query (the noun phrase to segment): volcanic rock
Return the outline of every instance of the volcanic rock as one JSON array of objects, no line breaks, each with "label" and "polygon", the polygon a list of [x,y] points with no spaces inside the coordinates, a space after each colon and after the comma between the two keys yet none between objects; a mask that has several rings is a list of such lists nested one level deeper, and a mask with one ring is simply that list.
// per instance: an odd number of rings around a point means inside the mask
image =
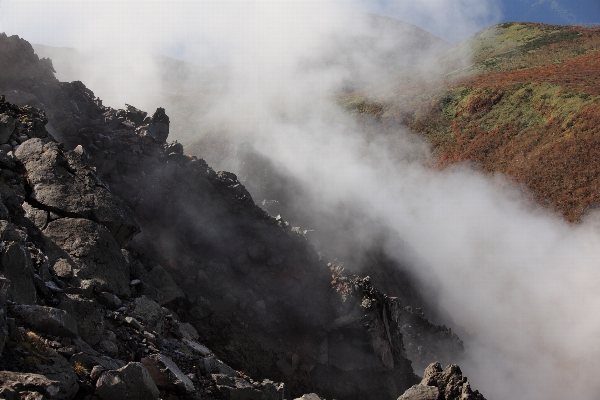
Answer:
[{"label": "volcanic rock", "polygon": [[81,218],[61,218],[50,222],[43,231],[43,248],[51,261],[62,259],[67,260],[74,270],[74,274],[83,284],[84,280],[95,289],[99,291],[107,291],[119,295],[129,295],[129,272],[118,244],[107,228],[89,220]]},{"label": "volcanic rock", "polygon": [[83,162],[80,156],[74,152],[62,150],[57,142],[44,143],[41,139],[32,139],[21,145],[14,155],[24,164],[27,173],[27,177],[31,192],[28,201],[33,207],[53,212],[64,217],[79,218],[86,218],[106,226],[121,246],[126,243],[140,230],[131,211],[118,200]]},{"label": "volcanic rock", "polygon": [[477,391],[472,390],[466,377],[463,377],[460,369],[456,364],[448,365],[443,371],[440,364],[436,362],[429,365],[425,370],[423,378],[419,384],[412,387],[397,399],[400,400],[485,400],[483,396]]},{"label": "volcanic rock", "polygon": [[153,330],[161,334],[163,331],[164,323],[164,319],[167,313],[165,311],[159,304],[145,296],[141,296],[134,299],[131,307],[130,314],[135,318],[142,322],[148,330]]},{"label": "volcanic rock", "polygon": [[59,391],[59,382],[54,380],[49,379],[42,375],[30,373],[23,373],[7,371],[0,371],[0,397],[8,399],[27,398],[34,398],[36,393],[42,396],[46,396],[49,398],[55,398]]},{"label": "volcanic rock", "polygon": [[144,365],[138,362],[132,362],[119,369],[104,372],[97,380],[95,393],[100,399],[107,400],[121,399],[136,400],[157,400],[160,393]]},{"label": "volcanic rock", "polygon": [[192,392],[195,390],[192,382],[179,368],[170,358],[159,353],[142,359],[141,362],[147,369],[158,388],[167,390],[171,389],[181,393],[187,393]]},{"label": "volcanic rock", "polygon": [[21,319],[34,330],[53,335],[69,337],[76,337],[78,333],[76,320],[70,315],[66,311],[55,308],[35,305],[15,305],[9,309],[9,314]]},{"label": "volcanic rock", "polygon": [[169,133],[169,118],[166,114],[164,108],[158,108],[150,119],[150,123],[146,125],[140,127],[136,130],[142,135],[149,138],[158,143],[165,143]]}]

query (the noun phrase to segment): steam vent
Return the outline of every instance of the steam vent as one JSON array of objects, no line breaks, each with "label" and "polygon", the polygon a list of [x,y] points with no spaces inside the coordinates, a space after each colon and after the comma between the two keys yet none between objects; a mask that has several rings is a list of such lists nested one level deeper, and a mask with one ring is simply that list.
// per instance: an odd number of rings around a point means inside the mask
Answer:
[{"label": "steam vent", "polygon": [[[214,170],[203,160],[185,153],[182,144],[168,141],[172,118],[161,108],[147,112],[128,104],[124,110],[106,107],[83,82],[58,82],[50,59],[37,57],[30,43],[18,37],[0,34],[0,250],[0,399],[234,399],[238,400],[327,399],[372,400],[415,399],[484,399],[470,385],[455,362],[460,362],[464,344],[449,328],[429,321],[428,306],[412,280],[396,263],[375,250],[368,252],[369,268],[354,276],[337,261],[328,260],[308,241],[309,232],[261,209],[234,173]],[[259,156],[245,161],[254,169]]]}]

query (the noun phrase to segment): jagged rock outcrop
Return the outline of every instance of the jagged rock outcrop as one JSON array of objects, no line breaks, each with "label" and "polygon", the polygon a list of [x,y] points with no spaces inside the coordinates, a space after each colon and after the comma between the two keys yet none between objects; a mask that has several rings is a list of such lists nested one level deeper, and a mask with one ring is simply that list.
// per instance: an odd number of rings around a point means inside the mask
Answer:
[{"label": "jagged rock outcrop", "polygon": [[[33,136],[13,145],[8,153],[0,149],[0,181],[3,205],[6,210],[0,223],[2,243],[0,290],[0,369],[5,370],[2,394],[16,398],[36,395],[60,399],[82,398],[93,395],[103,398],[156,398],[170,394],[192,396],[209,393],[219,396],[220,391],[211,375],[215,371],[206,371],[204,359],[234,371],[217,359],[207,347],[197,342],[201,337],[191,325],[178,320],[174,313],[142,293],[147,291],[164,304],[184,297],[183,291],[160,264],[147,269],[123,247],[139,229],[132,211],[111,193],[80,153],[66,150],[46,133],[39,138]],[[21,121],[27,120],[31,126],[44,125],[43,113],[26,106],[18,107],[0,100],[0,111],[17,121],[10,137],[14,137]],[[269,400],[271,386],[253,383],[235,373],[237,377],[253,387],[253,392]],[[155,375],[150,374],[138,360],[155,360]],[[141,268],[145,281],[142,288],[135,283]]]},{"label": "jagged rock outcrop", "polygon": [[[81,218],[88,219],[107,227],[116,240],[121,246],[129,242],[133,236],[140,231],[132,212],[121,203],[96,176],[90,168],[86,168],[81,156],[73,151],[63,151],[58,143],[52,142],[46,143],[38,138],[24,142],[16,151],[15,155],[25,168],[27,176],[27,190],[30,192],[26,202],[39,210],[57,214],[62,217]],[[39,228],[44,229],[48,221]],[[43,219],[38,223],[42,225]]]},{"label": "jagged rock outcrop", "polygon": [[418,385],[414,385],[398,398],[398,400],[486,400],[477,390],[473,391],[466,377],[463,377],[460,368],[455,364],[449,365],[443,370],[440,363],[436,362],[429,365],[425,370],[422,381]]}]

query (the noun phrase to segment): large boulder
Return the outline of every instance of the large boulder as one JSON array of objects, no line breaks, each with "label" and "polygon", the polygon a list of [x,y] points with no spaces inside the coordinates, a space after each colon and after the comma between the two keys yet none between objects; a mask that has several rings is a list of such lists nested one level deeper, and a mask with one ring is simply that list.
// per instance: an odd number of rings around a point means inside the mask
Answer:
[{"label": "large boulder", "polygon": [[76,322],[66,311],[50,307],[34,305],[16,305],[10,308],[10,313],[14,316],[19,318],[36,331],[49,334],[74,338],[78,336],[77,326]]},{"label": "large boulder", "polygon": [[117,399],[130,400],[157,400],[160,394],[158,389],[144,365],[137,362],[132,362],[119,369],[107,371],[102,374],[96,383],[96,388],[95,393],[101,400],[113,400]]},{"label": "large boulder", "polygon": [[195,390],[192,382],[179,368],[170,358],[162,354],[158,353],[145,358],[141,359],[142,364],[144,364],[152,377],[156,385],[161,389],[174,390],[182,394],[192,392]]},{"label": "large boulder", "polygon": [[27,171],[27,177],[31,192],[28,202],[36,208],[54,212],[60,216],[89,219],[107,227],[110,232],[121,246],[128,243],[132,237],[140,231],[132,212],[116,198],[83,161],[80,155],[72,151],[63,151],[59,143],[53,142],[46,143],[41,139],[32,139],[23,143],[14,154],[24,165]]},{"label": "large boulder", "polygon": [[[0,398],[6,399],[37,398],[45,398],[43,397],[34,397],[35,393],[48,398],[55,398],[59,391],[60,382],[49,379],[42,375],[30,373],[25,373],[6,371],[0,371]],[[30,395],[32,397],[25,397]]]},{"label": "large boulder", "polygon": [[166,315],[165,311],[158,303],[143,295],[137,298],[135,298],[130,306],[130,315],[142,322],[148,331],[153,330],[160,334],[162,334],[164,326],[164,319]]},{"label": "large boulder", "polygon": [[399,397],[398,400],[440,400],[440,393],[438,388],[433,386],[428,386],[418,384],[420,385],[415,385],[407,390],[404,394]]},{"label": "large boulder", "polygon": [[100,291],[105,291],[121,295],[129,295],[129,271],[118,244],[105,226],[98,224],[86,219],[78,218],[62,218],[49,223],[43,232],[44,236],[44,246],[45,254],[54,262],[61,259],[66,260],[72,265],[74,276],[81,281],[82,286]]}]

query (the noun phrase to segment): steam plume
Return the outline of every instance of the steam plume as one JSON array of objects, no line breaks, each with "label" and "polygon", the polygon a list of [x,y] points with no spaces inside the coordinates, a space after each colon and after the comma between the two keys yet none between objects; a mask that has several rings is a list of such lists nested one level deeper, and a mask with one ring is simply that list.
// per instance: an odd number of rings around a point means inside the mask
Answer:
[{"label": "steam plume", "polygon": [[[148,109],[164,104],[159,95],[165,91],[150,53],[161,53],[195,62],[210,70],[217,65],[223,85],[207,94],[211,105],[197,114],[198,132],[207,126],[219,126],[253,143],[258,150],[286,168],[293,177],[306,183],[309,197],[328,210],[341,202],[351,202],[404,239],[432,266],[442,282],[440,298],[454,320],[472,335],[466,342],[468,359],[460,364],[472,384],[490,398],[502,399],[595,398],[600,392],[596,373],[600,357],[600,321],[593,316],[600,306],[600,228],[591,219],[575,227],[525,201],[521,193],[501,176],[488,177],[463,165],[443,172],[432,171],[410,157],[415,150],[423,154],[424,143],[415,143],[409,132],[397,131],[393,137],[367,142],[356,123],[331,100],[348,79],[361,79],[367,84],[390,76],[379,76],[381,65],[351,48],[345,53],[352,62],[344,63],[326,57],[336,39],[352,35],[374,35],[371,26],[355,14],[366,6],[360,2],[118,2],[3,2],[0,29],[43,44],[78,47],[88,58],[81,79],[111,106],[122,107],[124,101]],[[439,21],[441,26],[450,27],[458,20],[457,37],[493,21],[494,3],[475,0],[422,1],[391,3],[386,10],[421,21]],[[391,238],[386,245],[388,253],[400,257]],[[432,63],[426,54],[420,59],[424,66]],[[385,43],[377,43],[376,50],[385,50]],[[359,234],[368,240],[369,231]],[[401,145],[389,146],[392,139]]]}]

